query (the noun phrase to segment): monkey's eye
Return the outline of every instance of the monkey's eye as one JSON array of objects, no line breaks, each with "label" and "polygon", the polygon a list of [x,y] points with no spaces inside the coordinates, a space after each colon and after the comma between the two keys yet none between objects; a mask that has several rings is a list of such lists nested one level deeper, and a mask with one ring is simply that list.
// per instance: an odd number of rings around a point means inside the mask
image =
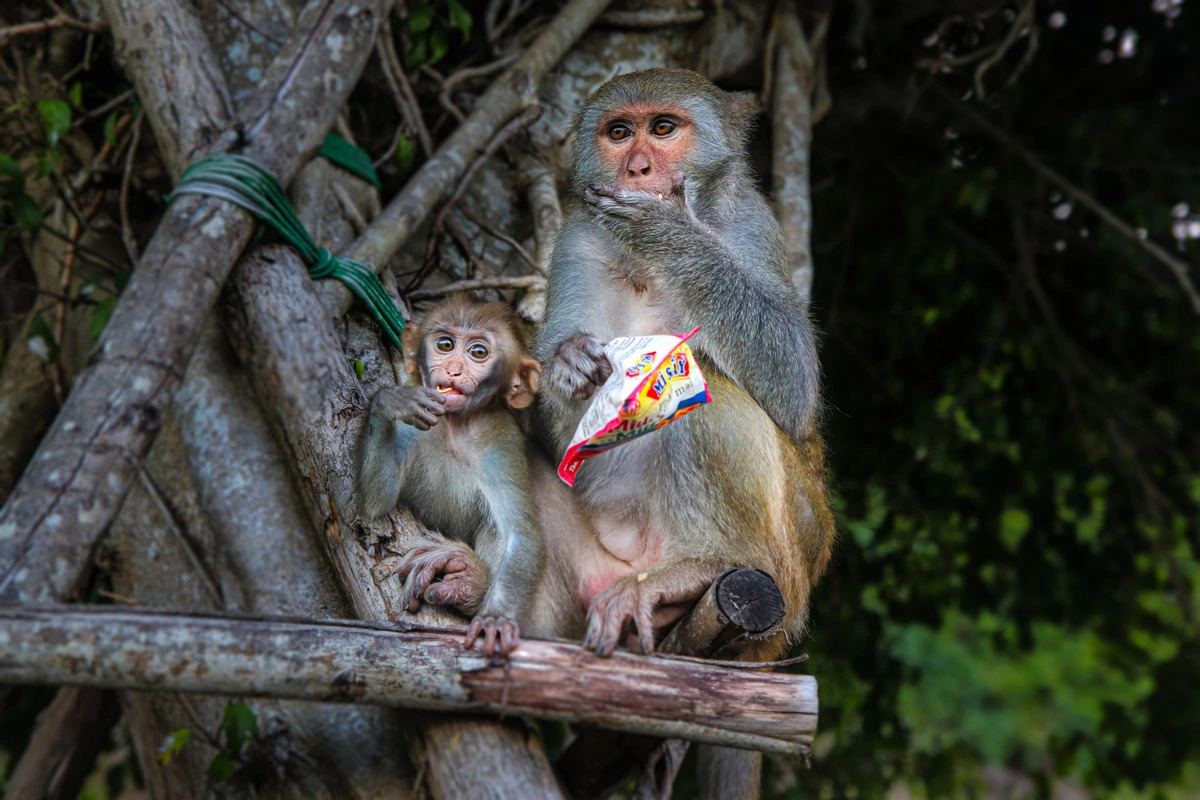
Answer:
[{"label": "monkey's eye", "polygon": [[666,136],[673,132],[676,128],[676,123],[666,119],[660,119],[654,122],[652,130],[655,135],[660,136]]},{"label": "monkey's eye", "polygon": [[467,353],[474,359],[480,361],[484,360],[489,356],[489,351],[486,345],[477,342],[470,346]]},{"label": "monkey's eye", "polygon": [[454,347],[454,342],[452,338],[447,336],[437,337],[434,343],[435,346],[438,351],[445,353],[451,352]]},{"label": "monkey's eye", "polygon": [[626,139],[632,132],[630,128],[624,124],[619,123],[611,126],[608,130],[608,135],[611,140],[616,141],[620,141]]}]

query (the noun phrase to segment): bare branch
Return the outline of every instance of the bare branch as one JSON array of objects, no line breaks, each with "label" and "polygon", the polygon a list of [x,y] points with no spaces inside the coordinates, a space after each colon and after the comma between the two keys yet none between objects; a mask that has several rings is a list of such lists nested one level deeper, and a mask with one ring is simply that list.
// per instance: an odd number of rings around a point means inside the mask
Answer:
[{"label": "bare branch", "polygon": [[439,711],[502,713],[595,724],[632,733],[663,735],[724,746],[760,750],[802,758],[810,749],[817,713],[816,682],[811,676],[742,671],[732,675],[725,666],[619,652],[603,659],[574,644],[525,639],[505,664],[492,664],[480,648],[463,651],[460,630],[400,629],[360,622],[236,618],[109,607],[48,606],[0,609],[0,646],[7,655],[0,665],[0,681],[11,683],[64,683],[109,688],[267,696],[335,702],[354,702]]},{"label": "bare branch", "polygon": [[441,287],[417,290],[408,294],[409,300],[420,300],[443,296],[457,292],[487,289],[511,289],[520,288],[544,290],[547,281],[544,277],[536,275],[528,276],[500,276],[458,281]]},{"label": "bare branch", "polygon": [[[84,576],[97,541],[114,516],[159,429],[198,340],[198,334],[237,256],[253,232],[253,218],[225,201],[189,196],[172,203],[114,311],[90,365],[78,378],[54,426],[0,514],[0,596],[10,600],[59,599],[71,596]],[[383,13],[383,0],[372,9],[351,0],[332,0],[320,13],[320,27],[310,17],[304,40],[283,48],[262,84],[268,88],[251,108],[257,108],[258,130],[242,150],[287,182],[305,154],[317,148],[363,67]],[[328,25],[341,33],[313,47],[311,33]],[[143,19],[134,24],[114,24],[114,35],[141,35]],[[276,95],[289,85],[290,103],[275,103]],[[176,92],[203,79],[202,75],[173,88]],[[111,22],[119,0],[109,0]],[[153,17],[151,8],[140,16]]]},{"label": "bare branch", "polygon": [[1033,170],[1058,186],[1064,192],[1097,215],[1100,219],[1117,231],[1133,241],[1143,250],[1166,266],[1175,277],[1186,298],[1196,313],[1200,315],[1200,293],[1190,277],[1188,264],[1174,256],[1160,245],[1149,239],[1145,235],[1102,204],[1092,195],[1046,164],[1006,132],[941,88],[934,86],[938,95],[959,114],[1026,163]]}]

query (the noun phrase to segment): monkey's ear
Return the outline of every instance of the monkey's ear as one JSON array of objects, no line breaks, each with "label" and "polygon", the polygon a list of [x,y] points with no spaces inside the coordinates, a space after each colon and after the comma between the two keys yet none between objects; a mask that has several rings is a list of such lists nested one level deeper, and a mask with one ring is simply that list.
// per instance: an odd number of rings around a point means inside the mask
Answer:
[{"label": "monkey's ear", "polygon": [[403,328],[401,332],[401,341],[403,352],[405,373],[411,376],[417,373],[417,356],[421,342],[421,327],[418,322],[410,320]]},{"label": "monkey's ear", "polygon": [[759,97],[754,92],[729,92],[729,110],[737,121],[745,125],[750,125],[763,110]]},{"label": "monkey's ear", "polygon": [[540,388],[540,377],[542,370],[540,363],[534,359],[526,358],[521,360],[514,371],[512,382],[507,395],[507,402],[512,409],[523,409],[532,404]]}]

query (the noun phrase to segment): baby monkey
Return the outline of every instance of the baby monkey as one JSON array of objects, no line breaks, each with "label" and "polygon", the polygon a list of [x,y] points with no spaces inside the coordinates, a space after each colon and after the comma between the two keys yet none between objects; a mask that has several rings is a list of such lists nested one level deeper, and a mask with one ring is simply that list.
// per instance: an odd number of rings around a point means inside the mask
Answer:
[{"label": "baby monkey", "polygon": [[506,654],[516,647],[541,573],[545,546],[532,493],[527,457],[527,440],[510,410],[529,407],[539,389],[540,363],[528,357],[526,338],[518,315],[502,302],[478,302],[461,295],[443,301],[428,312],[420,323],[409,323],[401,334],[408,385],[382,389],[372,399],[356,463],[360,513],[372,520],[404,504],[426,525],[450,539],[433,540],[408,552],[400,570],[407,609],[414,613],[422,602],[453,607],[473,617],[464,642],[468,648],[483,634],[485,651]]}]

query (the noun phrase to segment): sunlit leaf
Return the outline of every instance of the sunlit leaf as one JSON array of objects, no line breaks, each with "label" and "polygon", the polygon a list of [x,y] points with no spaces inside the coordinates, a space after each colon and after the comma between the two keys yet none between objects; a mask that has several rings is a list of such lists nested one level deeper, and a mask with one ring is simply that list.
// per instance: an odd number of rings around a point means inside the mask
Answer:
[{"label": "sunlit leaf", "polygon": [[187,729],[179,729],[167,735],[155,753],[155,758],[160,764],[167,766],[181,751],[191,738],[191,731]]}]

